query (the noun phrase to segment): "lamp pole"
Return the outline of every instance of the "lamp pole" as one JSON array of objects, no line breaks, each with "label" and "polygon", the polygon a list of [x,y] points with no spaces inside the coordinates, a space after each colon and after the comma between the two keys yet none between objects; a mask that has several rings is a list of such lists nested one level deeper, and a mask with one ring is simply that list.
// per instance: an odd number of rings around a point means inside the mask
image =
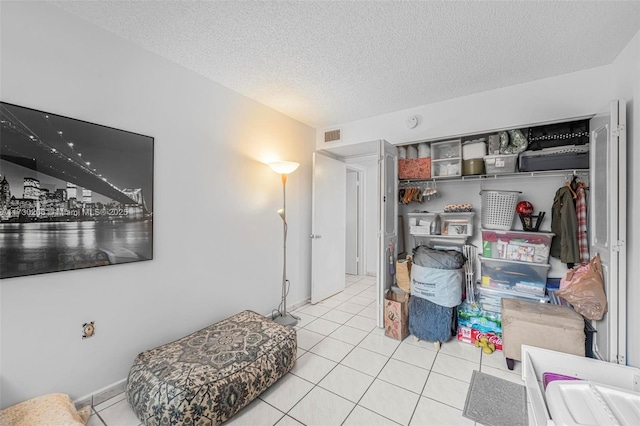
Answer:
[{"label": "lamp pole", "polygon": [[281,175],[281,177],[283,188],[283,208],[278,212],[283,222],[283,267],[282,288],[281,303],[282,309],[278,309],[278,314],[272,318],[277,323],[289,326],[294,326],[298,323],[299,318],[287,312],[286,301],[288,291],[287,290],[286,263],[287,251],[286,247],[288,226],[286,219],[286,189],[287,175],[293,172],[299,167],[299,163],[282,161],[284,162],[279,162],[269,163],[269,165],[273,170]]},{"label": "lamp pole", "polygon": [[[286,185],[287,177],[286,173],[281,175],[283,186],[283,268],[282,291],[282,297],[283,309],[281,315],[283,318],[287,318],[286,295],[287,297],[286,287],[287,281],[286,277],[287,251],[286,244],[287,246],[287,237],[288,225],[286,221]],[[296,324],[297,320],[292,324],[292,326]]]}]

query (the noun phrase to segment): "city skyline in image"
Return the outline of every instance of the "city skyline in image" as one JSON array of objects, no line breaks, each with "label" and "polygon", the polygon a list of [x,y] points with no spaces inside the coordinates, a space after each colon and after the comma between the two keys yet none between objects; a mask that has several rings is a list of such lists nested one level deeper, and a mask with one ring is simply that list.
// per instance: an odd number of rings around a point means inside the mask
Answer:
[{"label": "city skyline in image", "polygon": [[[3,126],[2,140],[0,146],[0,158],[28,169],[32,173],[14,175],[4,172],[5,168],[20,171],[0,163],[0,175],[7,175],[13,190],[15,184],[22,186],[23,177],[33,177],[48,185],[55,184],[55,176],[49,171],[44,163],[54,155],[66,158],[70,164],[91,171],[96,177],[118,189],[131,188],[142,189],[148,209],[152,211],[153,201],[153,138],[130,132],[5,103],[0,103],[0,116]],[[32,151],[15,154],[12,150],[21,148],[25,141],[37,142],[46,148],[35,151],[37,155],[32,155]],[[78,182],[73,182],[73,172],[68,178],[59,180],[75,183],[79,187],[86,187]],[[94,192],[101,193],[95,188],[88,188]],[[11,127],[15,128],[13,132],[5,131]],[[59,173],[65,170],[53,170]],[[38,176],[33,176],[34,171]]]}]

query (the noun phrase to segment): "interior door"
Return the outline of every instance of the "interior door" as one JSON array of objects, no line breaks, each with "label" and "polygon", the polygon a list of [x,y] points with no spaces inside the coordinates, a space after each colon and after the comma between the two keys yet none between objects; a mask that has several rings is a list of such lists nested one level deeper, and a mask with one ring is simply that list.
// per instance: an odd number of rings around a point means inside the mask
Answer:
[{"label": "interior door", "polygon": [[315,304],[345,289],[345,249],[346,227],[346,167],[345,163],[322,154],[315,152],[313,156],[312,213],[312,262],[311,303]]},{"label": "interior door", "polygon": [[398,193],[397,147],[381,139],[378,149],[378,243],[377,270],[377,302],[378,306],[377,321],[379,327],[384,327],[384,295],[394,282],[395,275],[391,273],[395,266],[398,229],[397,227],[398,205],[397,197]]},{"label": "interior door", "polygon": [[601,321],[592,321],[596,331],[594,338],[594,353],[598,358],[615,363],[625,364],[626,344],[626,150],[626,111],[625,101],[612,101],[608,110],[593,117],[590,122],[590,196],[590,234],[591,256],[599,253],[602,261],[608,307],[608,311]]}]

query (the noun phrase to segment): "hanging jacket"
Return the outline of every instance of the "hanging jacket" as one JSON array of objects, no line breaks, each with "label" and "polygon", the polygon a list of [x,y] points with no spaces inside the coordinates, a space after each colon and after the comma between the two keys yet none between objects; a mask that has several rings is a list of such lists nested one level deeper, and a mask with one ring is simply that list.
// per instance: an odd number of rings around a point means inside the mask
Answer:
[{"label": "hanging jacket", "polygon": [[578,225],[576,211],[572,191],[566,186],[562,186],[555,194],[552,210],[552,219],[551,230],[555,235],[552,241],[550,255],[559,259],[564,263],[580,263],[580,257],[578,241],[577,237],[578,233]]}]

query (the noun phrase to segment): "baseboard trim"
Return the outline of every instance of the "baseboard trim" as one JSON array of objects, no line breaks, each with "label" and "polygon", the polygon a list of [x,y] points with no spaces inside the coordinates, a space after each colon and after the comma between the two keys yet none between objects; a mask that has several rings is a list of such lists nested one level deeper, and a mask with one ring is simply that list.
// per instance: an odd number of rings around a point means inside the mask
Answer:
[{"label": "baseboard trim", "polygon": [[[309,303],[310,303],[310,298],[306,298],[308,299],[291,304],[287,304],[287,312],[291,312]],[[271,311],[270,310],[267,314],[263,314],[264,316],[268,318],[272,318],[273,313],[277,310],[275,309]]]},{"label": "baseboard trim", "polygon": [[86,406],[96,406],[121,393],[125,391],[126,383],[127,378],[125,378],[116,382],[75,400],[73,402],[77,409],[80,409]]},{"label": "baseboard trim", "polygon": [[307,298],[306,300],[300,301],[289,306],[289,310],[292,311],[297,309],[309,303],[310,303],[310,298]]}]

